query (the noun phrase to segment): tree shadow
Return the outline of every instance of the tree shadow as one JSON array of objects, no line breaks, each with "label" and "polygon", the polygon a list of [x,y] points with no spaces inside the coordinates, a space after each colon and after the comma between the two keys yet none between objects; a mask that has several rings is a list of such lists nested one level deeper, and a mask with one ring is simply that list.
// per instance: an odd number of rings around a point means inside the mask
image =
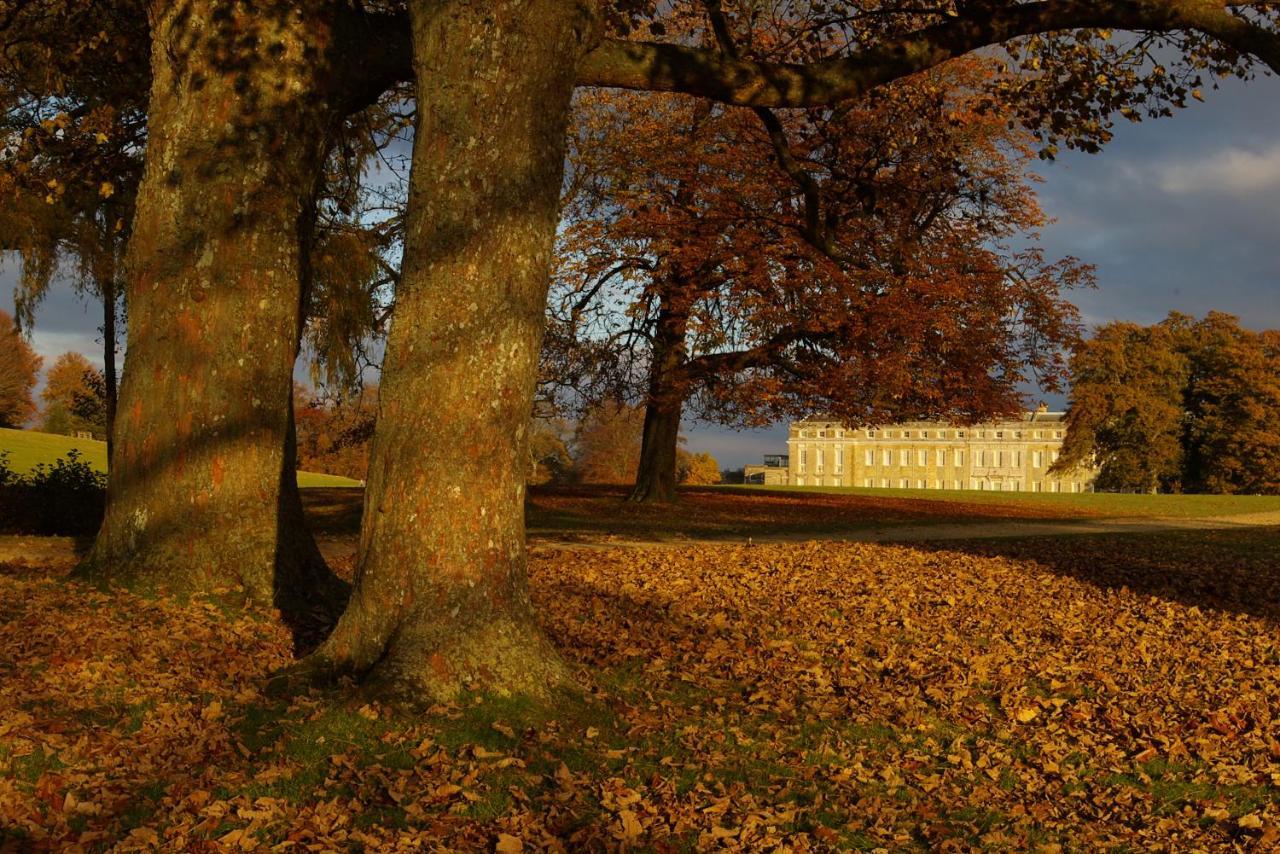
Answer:
[{"label": "tree shadow", "polygon": [[1003,558],[1042,567],[1053,573],[1107,590],[1126,591],[1194,608],[1255,617],[1280,625],[1280,526],[1226,529],[994,539],[903,544],[941,554],[958,553],[970,556]]}]

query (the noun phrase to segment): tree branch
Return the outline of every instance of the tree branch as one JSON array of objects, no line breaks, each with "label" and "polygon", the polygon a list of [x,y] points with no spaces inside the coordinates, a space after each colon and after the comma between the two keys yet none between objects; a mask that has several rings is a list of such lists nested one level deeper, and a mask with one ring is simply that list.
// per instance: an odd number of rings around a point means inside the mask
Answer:
[{"label": "tree branch", "polygon": [[969,51],[1028,35],[1075,29],[1116,29],[1138,31],[1196,30],[1238,51],[1254,56],[1280,74],[1280,35],[1230,13],[1228,8],[1258,5],[1230,0],[1225,4],[1204,0],[1044,0],[1001,8],[982,16],[950,19],[856,53],[807,64],[764,62],[726,56],[717,51],[674,44],[606,40],[585,56],[579,68],[578,85],[653,91],[682,92],[736,105],[768,107],[806,107],[827,105],[859,96],[873,87],[935,66]]}]

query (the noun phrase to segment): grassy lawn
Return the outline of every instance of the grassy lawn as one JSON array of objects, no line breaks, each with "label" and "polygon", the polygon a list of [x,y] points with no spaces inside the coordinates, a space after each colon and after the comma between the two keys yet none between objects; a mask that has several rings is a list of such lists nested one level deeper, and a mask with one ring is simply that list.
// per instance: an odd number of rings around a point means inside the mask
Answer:
[{"label": "grassy lawn", "polygon": [[[8,452],[9,465],[16,473],[25,474],[40,463],[49,464],[62,457],[72,450],[79,450],[83,460],[99,471],[106,471],[107,464],[106,443],[90,439],[81,439],[35,431],[6,429],[0,428],[0,453]],[[349,478],[320,473],[299,472],[298,477],[300,487],[344,487],[357,486],[358,482]]]},{"label": "grassy lawn", "polygon": [[805,494],[890,499],[922,500],[934,502],[953,502],[997,508],[1037,509],[1048,513],[1075,513],[1106,517],[1134,516],[1192,518],[1280,511],[1280,496],[1206,495],[1146,495],[1095,493],[1071,494],[978,491],[974,490],[926,490],[881,488],[735,485],[716,487],[725,491],[755,493]]},{"label": "grassy lawn", "polygon": [[576,673],[584,692],[542,709],[514,700],[470,697],[405,716],[346,689],[278,699],[263,693],[266,675],[290,661],[290,638],[267,616],[90,589],[66,581],[58,567],[0,569],[0,836],[15,850],[412,850],[934,850],[1051,851],[1274,850],[1280,841],[1280,750],[1275,741],[1275,698],[1280,695],[1280,528],[905,546],[845,543],[594,550],[537,546],[531,556],[531,594],[548,636]]},{"label": "grassy lawn", "polygon": [[[624,502],[629,490],[624,486],[590,485],[582,486],[535,486],[529,488],[526,504],[527,528],[534,539],[680,541],[692,539],[727,539],[836,536],[905,526],[939,524],[990,524],[1014,521],[1064,521],[1148,516],[1189,517],[1227,515],[1280,510],[1280,497],[1224,496],[1041,495],[955,491],[706,487],[682,488],[677,504],[636,505]],[[310,490],[303,499],[315,529],[326,536],[353,536],[358,533],[363,495],[360,489]]]}]

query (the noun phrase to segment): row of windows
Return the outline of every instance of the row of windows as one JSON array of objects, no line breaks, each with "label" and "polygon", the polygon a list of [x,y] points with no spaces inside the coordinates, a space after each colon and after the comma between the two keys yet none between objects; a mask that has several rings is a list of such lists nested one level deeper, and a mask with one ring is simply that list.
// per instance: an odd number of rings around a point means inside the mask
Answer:
[{"label": "row of windows", "polygon": [[[946,467],[950,458],[950,465],[961,468],[965,463],[965,451],[961,449],[939,449],[931,451],[924,449],[899,449],[897,456],[897,465],[905,467],[914,464],[920,467],[928,466],[931,455],[936,467]],[[999,468],[1007,465],[1020,469],[1024,463],[1024,452],[1020,450],[1007,451],[979,449],[974,452],[974,465],[978,467],[992,466]],[[1045,451],[1035,451],[1030,453],[1032,468],[1039,469],[1045,467]],[[894,453],[888,449],[879,450],[880,466],[890,466],[894,464]],[[834,451],[834,468],[838,474],[844,467],[844,449],[837,447]],[[864,466],[876,465],[877,453],[874,449],[864,449]],[[807,449],[801,448],[798,454],[798,470],[803,473],[807,467]],[[816,468],[820,473],[824,466],[824,454],[820,448],[816,454]],[[1049,463],[1057,462],[1059,451],[1050,451]]]},{"label": "row of windows", "polygon": [[[945,489],[960,490],[964,489],[963,480],[957,479],[948,481],[940,479],[929,481],[922,479],[913,480],[905,478],[894,479],[886,478],[865,478],[862,485],[867,488],[891,488],[895,486],[901,489]],[[1023,485],[1021,481],[1002,482],[971,478],[968,489],[982,491],[1023,491]],[[1064,492],[1077,493],[1081,492],[1081,484],[1077,482],[1052,481],[1033,481],[1031,485],[1033,492]],[[798,478],[797,484],[802,486],[806,484],[803,478]]]},{"label": "row of windows", "polygon": [[916,438],[923,439],[963,439],[968,437],[967,432],[972,432],[972,438],[990,438],[1001,439],[1010,438],[1018,440],[1024,439],[1024,432],[1031,433],[1031,438],[1042,439],[1049,437],[1062,440],[1064,433],[1060,430],[1047,431],[1039,430],[1030,431],[1016,430],[979,430],[967,431],[963,429],[948,430],[942,429],[899,430],[895,429],[848,431],[840,429],[799,430],[799,438],[829,438],[844,439],[849,432],[851,438],[856,435],[872,438],[891,439],[895,438],[908,439]]}]

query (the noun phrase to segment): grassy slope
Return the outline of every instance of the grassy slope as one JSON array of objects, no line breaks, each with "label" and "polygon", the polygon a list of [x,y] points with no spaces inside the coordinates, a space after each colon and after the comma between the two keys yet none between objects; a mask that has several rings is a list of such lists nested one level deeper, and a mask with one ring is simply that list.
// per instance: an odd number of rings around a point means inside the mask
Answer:
[{"label": "grassy slope", "polygon": [[[106,443],[89,439],[78,439],[60,435],[24,430],[0,429],[0,453],[8,452],[9,465],[17,473],[26,473],[40,463],[50,464],[74,449],[80,451],[83,459],[99,471],[106,471]],[[359,482],[343,477],[321,473],[299,472],[299,484],[303,487],[332,487],[357,486]]]},{"label": "grassy slope", "polygon": [[1136,516],[1193,518],[1280,511],[1280,496],[1214,495],[1139,495],[1100,493],[1068,494],[1009,492],[859,488],[846,487],[748,486],[721,486],[724,490],[761,492],[774,491],[786,493],[815,493],[891,499],[921,499],[1001,506],[1076,509],[1107,517]]}]

